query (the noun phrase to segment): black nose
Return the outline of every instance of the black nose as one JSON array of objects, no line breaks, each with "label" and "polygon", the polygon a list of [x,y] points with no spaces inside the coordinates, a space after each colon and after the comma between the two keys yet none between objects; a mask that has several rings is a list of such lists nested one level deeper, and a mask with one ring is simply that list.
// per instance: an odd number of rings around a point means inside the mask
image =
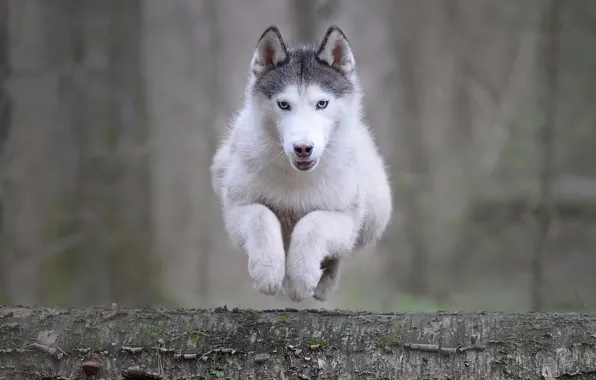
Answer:
[{"label": "black nose", "polygon": [[312,152],[313,148],[313,144],[312,143],[304,142],[296,142],[298,143],[294,143],[293,147],[294,151],[299,158],[306,158],[310,156]]}]

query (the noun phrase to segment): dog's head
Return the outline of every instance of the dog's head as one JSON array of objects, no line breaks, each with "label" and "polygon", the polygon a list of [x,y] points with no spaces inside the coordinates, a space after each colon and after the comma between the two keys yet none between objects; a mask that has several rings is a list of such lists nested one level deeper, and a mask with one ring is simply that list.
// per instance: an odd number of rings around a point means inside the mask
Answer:
[{"label": "dog's head", "polygon": [[347,38],[337,26],[331,26],[318,46],[307,45],[287,46],[278,28],[272,25],[260,36],[251,64],[251,76],[250,97],[263,120],[263,126],[270,129],[269,133],[278,139],[293,167],[300,171],[311,171],[316,167],[330,142],[350,117],[359,112],[360,107],[359,86],[355,70],[355,61]]}]

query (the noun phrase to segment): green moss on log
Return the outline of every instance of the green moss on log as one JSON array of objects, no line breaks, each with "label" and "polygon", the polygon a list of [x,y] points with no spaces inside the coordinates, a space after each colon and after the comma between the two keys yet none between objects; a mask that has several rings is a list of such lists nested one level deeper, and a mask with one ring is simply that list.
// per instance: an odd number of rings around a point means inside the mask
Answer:
[{"label": "green moss on log", "polygon": [[40,378],[44,376],[59,376],[70,379],[81,378],[81,363],[92,361],[99,363],[102,378],[121,378],[123,371],[138,371],[158,379],[207,379],[214,378],[237,379],[374,379],[423,378],[492,380],[521,379],[569,378],[596,368],[596,316],[575,314],[447,313],[375,313],[314,310],[273,310],[255,311],[220,308],[212,310],[95,308],[91,309],[2,308],[0,312],[0,375],[9,378]]}]

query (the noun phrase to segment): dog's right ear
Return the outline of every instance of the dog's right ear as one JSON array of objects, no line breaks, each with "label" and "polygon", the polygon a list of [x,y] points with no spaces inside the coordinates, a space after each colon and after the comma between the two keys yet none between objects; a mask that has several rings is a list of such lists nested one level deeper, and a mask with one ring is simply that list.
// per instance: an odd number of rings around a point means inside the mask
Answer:
[{"label": "dog's right ear", "polygon": [[286,60],[288,54],[287,49],[279,29],[275,26],[271,26],[266,29],[259,39],[251,64],[251,69],[254,75],[259,75],[269,68],[273,67]]}]

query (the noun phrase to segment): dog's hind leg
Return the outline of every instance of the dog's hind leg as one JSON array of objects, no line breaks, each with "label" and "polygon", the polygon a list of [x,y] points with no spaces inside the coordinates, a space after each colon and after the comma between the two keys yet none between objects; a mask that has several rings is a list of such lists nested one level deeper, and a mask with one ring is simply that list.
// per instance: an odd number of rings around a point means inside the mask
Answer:
[{"label": "dog's hind leg", "polygon": [[340,258],[328,258],[321,263],[321,268],[323,271],[321,278],[314,292],[314,298],[319,301],[326,301],[329,295],[331,295],[337,288],[339,283],[340,271]]}]

